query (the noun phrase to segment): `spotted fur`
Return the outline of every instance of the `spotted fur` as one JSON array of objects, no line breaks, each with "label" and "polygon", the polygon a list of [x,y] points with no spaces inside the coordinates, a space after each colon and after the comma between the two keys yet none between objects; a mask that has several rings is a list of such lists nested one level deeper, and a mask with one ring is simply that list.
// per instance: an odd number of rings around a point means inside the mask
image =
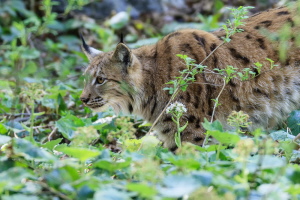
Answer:
[{"label": "spotted fur", "polygon": [[[223,69],[228,65],[236,67],[240,72],[245,68],[250,68],[257,74],[255,78],[245,81],[233,79],[227,84],[219,100],[221,104],[217,109],[214,117],[222,122],[226,126],[226,119],[233,110],[237,111],[242,110],[249,115],[253,125],[249,128],[263,127],[267,129],[274,128],[284,120],[291,111],[300,107],[300,51],[295,42],[295,38],[299,33],[299,27],[296,22],[294,12],[284,7],[256,14],[246,20],[246,26],[241,27],[244,31],[233,36],[231,42],[219,47],[204,63],[207,67],[206,72],[196,75],[196,83],[190,84],[186,92],[182,92],[178,95],[176,100],[185,104],[188,110],[182,119],[182,124],[188,121],[188,125],[181,136],[183,141],[187,141],[201,145],[204,138],[204,130],[201,124],[205,118],[210,119],[213,111],[214,102],[211,100],[216,98],[222,87],[223,82],[221,76],[209,72],[216,68]],[[113,52],[100,52],[85,45],[82,47],[90,60],[90,64],[85,73],[87,81],[81,97],[83,103],[95,111],[101,111],[110,104],[116,111],[123,111],[140,116],[150,122],[154,122],[167,103],[170,97],[167,91],[163,90],[165,83],[179,75],[179,70],[186,69],[183,61],[175,54],[185,54],[194,59],[199,63],[222,43],[221,39],[225,34],[224,29],[210,33],[200,30],[187,29],[177,31],[168,35],[155,44],[141,47],[137,49],[129,49],[124,43],[119,43]],[[169,114],[164,113],[162,117],[155,127],[159,137],[163,141],[165,146],[171,149],[175,148],[174,135],[176,128]],[[296,34],[287,43],[289,51],[285,60],[279,58],[279,41],[275,39],[270,39],[270,35],[277,33],[284,25],[289,25],[291,32]],[[255,62],[263,63],[263,67],[260,75],[254,67]],[[270,63],[265,58],[271,59],[278,65],[270,71]]]}]

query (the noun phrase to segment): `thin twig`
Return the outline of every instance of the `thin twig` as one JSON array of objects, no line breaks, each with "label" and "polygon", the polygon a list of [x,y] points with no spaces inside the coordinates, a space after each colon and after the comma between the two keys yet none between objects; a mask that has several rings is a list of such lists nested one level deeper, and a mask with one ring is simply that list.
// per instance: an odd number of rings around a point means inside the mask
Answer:
[{"label": "thin twig", "polygon": [[52,132],[48,135],[48,141],[51,141],[52,137],[55,133],[57,131],[57,127],[55,127]]},{"label": "thin twig", "polygon": [[215,102],[214,106],[211,118],[210,122],[212,123],[213,122],[213,118],[215,113],[216,108],[218,105],[217,106],[219,98],[223,91],[226,85],[226,81],[224,77],[223,82],[224,80],[223,85],[223,86],[218,95],[216,99],[216,104]]},{"label": "thin twig", "polygon": [[[221,95],[226,85],[226,81],[224,77],[223,79],[224,83],[223,82],[223,86],[218,95],[216,99],[216,101],[214,105],[213,110],[211,117],[210,123],[214,122],[213,121],[214,116],[216,108],[217,108],[220,95]],[[202,147],[204,147],[207,141],[207,139],[209,136],[207,133],[203,142]]]},{"label": "thin twig", "polygon": [[21,115],[25,116],[29,116],[32,114],[28,113],[15,113],[17,114],[9,113],[1,113],[0,116],[4,116],[2,115],[6,116],[10,116],[8,117],[15,116],[13,117],[23,116]]},{"label": "thin twig", "polygon": [[62,199],[67,200],[73,200],[64,194],[60,192],[48,185],[48,184],[41,181],[37,181],[36,183],[40,184],[42,187],[48,190],[55,195]]}]

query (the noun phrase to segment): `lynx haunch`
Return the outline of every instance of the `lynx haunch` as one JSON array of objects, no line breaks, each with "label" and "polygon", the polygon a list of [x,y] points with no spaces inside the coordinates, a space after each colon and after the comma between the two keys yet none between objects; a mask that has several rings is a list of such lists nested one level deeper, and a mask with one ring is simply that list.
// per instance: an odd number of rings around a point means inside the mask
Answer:
[{"label": "lynx haunch", "polygon": [[[188,86],[187,91],[179,93],[175,100],[184,104],[187,108],[187,112],[182,118],[182,124],[188,121],[188,125],[181,136],[182,141],[186,141],[201,145],[204,139],[204,130],[201,124],[205,118],[210,119],[214,104],[212,100],[216,98],[223,85],[223,77],[217,74],[207,73],[215,68],[222,69],[229,65],[238,68],[237,71],[242,72],[246,67],[257,73],[255,77],[245,81],[234,78],[227,84],[219,99],[220,104],[217,108],[214,118],[219,120],[226,126],[226,119],[232,111],[243,111],[249,115],[252,122],[251,130],[258,127],[269,129],[274,128],[284,120],[291,111],[300,107],[300,50],[296,44],[299,28],[296,24],[295,12],[285,7],[281,7],[254,15],[245,20],[245,26],[241,27],[244,31],[233,35],[230,42],[219,47],[203,64],[207,66],[203,73],[197,74],[195,82]],[[179,71],[186,68],[184,62],[175,54],[185,54],[199,63],[205,59],[217,46],[223,42],[222,38],[225,34],[224,29],[210,33],[201,30],[187,29],[174,32],[166,36],[155,44],[145,46],[135,49],[129,49],[123,42],[119,43],[113,52],[102,52],[86,45],[83,40],[83,50],[91,62],[85,72],[87,78],[81,99],[84,104],[95,111],[103,111],[107,106],[111,106],[117,111],[123,111],[140,116],[150,122],[154,122],[169,100],[170,96],[167,91],[163,90],[165,83],[179,76]],[[169,114],[164,113],[161,119],[154,127],[165,147],[172,149],[176,147],[174,140],[174,135],[176,131],[176,125]],[[269,36],[278,36],[277,32],[287,25],[292,36],[286,41],[287,54],[284,60],[279,56],[281,44],[279,39],[273,39]],[[264,66],[259,74],[254,66],[257,61]],[[273,60],[277,66],[270,70],[270,62],[266,58]]]}]

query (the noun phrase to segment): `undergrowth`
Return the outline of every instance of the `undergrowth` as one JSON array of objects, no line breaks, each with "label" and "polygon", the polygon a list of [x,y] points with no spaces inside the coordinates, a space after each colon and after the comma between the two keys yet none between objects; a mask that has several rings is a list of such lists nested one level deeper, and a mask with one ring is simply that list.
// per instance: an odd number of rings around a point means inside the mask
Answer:
[{"label": "undergrowth", "polygon": [[[112,25],[110,19],[100,26],[92,21],[83,21],[66,17],[64,23],[57,18],[64,18],[51,11],[55,1],[43,0],[41,9],[43,16],[37,14],[28,8],[20,1],[3,1],[0,10],[0,67],[0,115],[0,199],[6,200],[19,199],[106,199],[226,199],[300,199],[300,164],[299,147],[299,111],[294,111],[287,121],[288,130],[280,130],[267,134],[260,129],[246,135],[242,130],[249,125],[248,116],[241,112],[233,112],[228,119],[228,123],[236,129],[227,132],[218,121],[204,120],[203,127],[207,130],[206,134],[216,139],[218,144],[198,146],[181,142],[179,136],[175,143],[180,147],[175,154],[162,147],[155,136],[150,135],[140,138],[147,133],[147,125],[139,119],[113,115],[111,111],[103,113],[93,113],[82,105],[79,98],[83,84],[81,66],[86,60],[79,48],[80,39],[70,33],[78,30],[96,32],[95,38],[100,38],[95,42],[102,43],[102,49],[109,50],[117,40],[117,28],[131,24],[126,20],[121,23]],[[193,79],[188,78],[205,70],[204,66],[195,64],[190,58],[180,54],[187,64],[187,70],[182,72],[182,76],[171,83],[178,83],[171,93],[176,94],[177,89],[184,90]],[[228,81],[228,77],[244,79],[254,78],[250,69],[239,75],[232,66],[223,71],[215,71],[214,73],[224,76],[224,86]],[[167,111],[174,114],[173,120],[178,123],[178,136],[184,128],[179,125],[179,119],[185,110],[174,106]],[[89,1],[69,1],[65,15]],[[239,24],[233,26],[227,25],[234,33]],[[270,60],[272,68],[277,64]],[[147,23],[138,25],[148,27]],[[216,97],[216,106],[220,103]],[[224,41],[229,42],[230,36]],[[264,67],[257,63],[258,68]]]}]

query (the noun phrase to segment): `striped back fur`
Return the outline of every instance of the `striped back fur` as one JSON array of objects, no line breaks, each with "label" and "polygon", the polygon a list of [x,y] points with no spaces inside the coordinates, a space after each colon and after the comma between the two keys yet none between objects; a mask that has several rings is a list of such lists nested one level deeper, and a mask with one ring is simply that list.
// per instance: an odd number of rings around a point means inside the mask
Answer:
[{"label": "striped back fur", "polygon": [[[211,73],[215,68],[224,69],[228,65],[238,68],[237,71],[242,72],[246,67],[257,73],[256,77],[245,81],[234,78],[226,86],[218,101],[222,104],[217,108],[214,118],[219,120],[226,126],[226,119],[232,111],[243,111],[249,115],[252,122],[251,130],[258,127],[262,127],[266,129],[272,129],[282,122],[291,111],[300,107],[300,50],[296,44],[299,27],[296,22],[294,12],[285,7],[281,7],[254,15],[246,20],[246,25],[242,27],[244,31],[233,36],[231,42],[224,44],[213,53],[204,63],[207,67],[204,73],[198,74],[194,83],[189,85],[186,92],[181,92],[175,100],[185,104],[188,111],[182,118],[182,124],[188,121],[188,125],[181,136],[183,141],[191,142],[198,145],[202,144],[204,137],[204,130],[201,124],[205,118],[211,119],[214,102],[211,100],[216,98],[223,85],[223,77],[215,73]],[[201,30],[187,29],[174,32],[166,36],[155,44],[141,47],[137,49],[129,49],[124,43],[119,43],[113,52],[101,52],[84,44],[83,49],[91,61],[85,72],[86,82],[81,98],[85,105],[96,111],[103,111],[108,104],[118,111],[123,111],[140,116],[150,122],[154,122],[169,100],[170,96],[167,91],[163,90],[165,83],[179,76],[179,71],[186,68],[184,62],[175,54],[184,54],[194,59],[199,63],[211,53],[222,42],[222,38],[225,34],[224,30],[209,33]],[[176,126],[169,114],[165,113],[155,127],[159,137],[163,142],[165,146],[171,149],[176,148],[174,137]],[[292,35],[285,43],[288,50],[286,59],[279,59],[279,50],[283,41],[278,40],[278,32],[283,26],[287,26]],[[263,64],[262,70],[259,75],[253,65],[257,62]],[[272,59],[278,65],[271,70],[270,63],[266,58]],[[275,40],[269,38],[274,35]]]}]

